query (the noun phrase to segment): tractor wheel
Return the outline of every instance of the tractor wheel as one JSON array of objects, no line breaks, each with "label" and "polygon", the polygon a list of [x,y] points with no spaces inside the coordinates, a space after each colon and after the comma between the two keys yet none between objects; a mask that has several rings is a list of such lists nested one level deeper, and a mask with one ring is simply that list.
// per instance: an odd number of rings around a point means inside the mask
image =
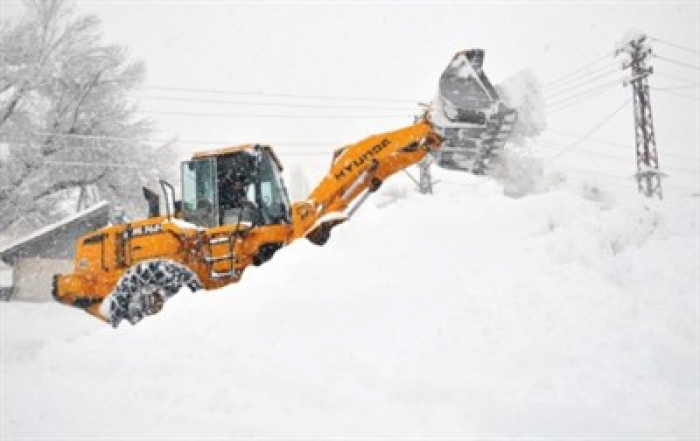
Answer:
[{"label": "tractor wheel", "polygon": [[330,237],[331,231],[331,227],[326,224],[322,224],[309,234],[307,236],[308,240],[315,245],[320,246],[325,245],[328,241]]},{"label": "tractor wheel", "polygon": [[182,288],[187,287],[193,291],[197,291],[203,287],[197,276],[188,268],[178,263],[167,260],[150,260],[141,262],[130,268],[123,274],[115,288],[103,304],[103,307],[108,307],[108,311],[102,311],[114,328],[124,319],[128,320],[132,325],[137,323],[147,316],[159,312],[165,302]]}]

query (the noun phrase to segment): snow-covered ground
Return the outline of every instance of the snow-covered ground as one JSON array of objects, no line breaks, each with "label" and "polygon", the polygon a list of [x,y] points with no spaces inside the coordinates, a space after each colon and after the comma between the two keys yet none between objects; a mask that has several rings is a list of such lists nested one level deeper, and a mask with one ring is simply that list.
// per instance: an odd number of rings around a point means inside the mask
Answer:
[{"label": "snow-covered ground", "polygon": [[280,252],[268,265],[248,270],[242,283],[213,292],[181,293],[166,305],[163,312],[133,327],[108,328],[80,311],[55,304],[2,304],[2,433],[7,437],[91,438],[100,437],[483,437],[692,437],[698,435],[698,197],[670,195],[661,203],[640,200],[635,194],[616,194],[560,184],[549,191],[516,199],[505,197],[499,185],[487,179],[442,172],[435,197],[421,196],[396,183],[383,189],[354,219],[336,229],[330,243],[321,249],[301,241]]}]

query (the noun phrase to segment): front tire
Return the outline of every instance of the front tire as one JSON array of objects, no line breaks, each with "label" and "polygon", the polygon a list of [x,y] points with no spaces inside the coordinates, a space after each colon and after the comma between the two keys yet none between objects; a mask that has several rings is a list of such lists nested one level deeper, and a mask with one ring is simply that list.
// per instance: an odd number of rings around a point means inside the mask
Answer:
[{"label": "front tire", "polygon": [[139,322],[146,316],[159,312],[165,302],[179,292],[180,288],[187,287],[194,292],[204,287],[197,276],[188,268],[176,262],[167,260],[147,260],[139,263],[128,269],[121,277],[115,288],[103,304],[103,308],[108,308],[107,311],[101,311],[113,327],[117,327],[121,321],[125,319],[133,325]]}]

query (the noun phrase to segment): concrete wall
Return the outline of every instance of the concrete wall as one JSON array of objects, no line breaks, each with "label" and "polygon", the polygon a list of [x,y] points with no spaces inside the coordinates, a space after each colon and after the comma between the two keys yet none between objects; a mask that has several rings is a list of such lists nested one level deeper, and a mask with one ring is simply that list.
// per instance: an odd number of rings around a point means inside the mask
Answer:
[{"label": "concrete wall", "polygon": [[66,259],[21,258],[14,267],[14,288],[12,297],[12,301],[45,302],[55,301],[51,294],[53,275],[60,273],[68,273],[73,271],[73,260]]},{"label": "concrete wall", "polygon": [[98,216],[70,224],[59,228],[42,238],[34,240],[22,245],[22,249],[18,253],[19,258],[36,257],[48,259],[72,259],[75,254],[77,239],[87,233],[102,227],[108,223],[108,213],[106,210]]},{"label": "concrete wall", "polygon": [[12,293],[13,281],[13,268],[5,266],[1,261],[0,263],[0,301],[6,301],[10,299]]},{"label": "concrete wall", "polygon": [[73,259],[75,252],[77,239],[81,236],[109,224],[109,204],[104,202],[96,206],[51,225],[42,228],[23,238],[17,239],[17,241],[0,251],[0,259],[11,266],[15,266],[17,261],[27,258],[60,259]]}]

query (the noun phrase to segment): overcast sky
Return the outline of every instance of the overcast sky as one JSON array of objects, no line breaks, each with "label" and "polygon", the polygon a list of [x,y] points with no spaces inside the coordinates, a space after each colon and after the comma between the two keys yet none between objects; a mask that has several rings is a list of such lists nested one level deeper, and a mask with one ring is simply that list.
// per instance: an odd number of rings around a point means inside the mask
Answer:
[{"label": "overcast sky", "polygon": [[[431,100],[440,74],[456,51],[479,46],[487,51],[485,70],[495,84],[523,69],[532,69],[545,85],[609,53],[609,59],[592,66],[584,80],[613,69],[598,81],[571,92],[570,96],[622,76],[611,56],[615,44],[629,28],[637,28],[663,41],[682,45],[696,52],[654,43],[655,52],[674,60],[698,66],[698,28],[700,21],[698,2],[468,2],[416,3],[247,2],[91,1],[77,1],[77,10],[101,17],[106,40],[127,46],[133,57],[146,61],[147,73],[146,87],[138,93],[145,114],[156,120],[159,130],[153,137],[179,137],[184,140],[213,141],[213,146],[246,142],[274,142],[285,162],[328,163],[328,156],[301,157],[291,153],[327,151],[375,133],[406,126],[418,109],[417,102]],[[656,59],[652,63],[659,74],[651,78],[652,87],[674,88],[651,94],[662,166],[697,167],[698,137],[698,88],[676,89],[700,81],[699,70]],[[554,150],[577,140],[560,133],[585,134],[632,95],[630,89],[620,86],[548,116],[548,127],[561,133],[548,132],[541,140]],[[600,164],[581,154],[564,155],[561,162],[605,169],[612,173],[634,173],[632,110],[629,106],[596,131],[594,137],[629,144],[629,148],[607,144],[589,144],[586,148],[629,158],[629,163],[608,161]],[[18,1],[3,0],[3,15],[21,10]],[[165,90],[157,88],[207,89],[217,93]],[[697,177],[687,173],[678,179],[691,186]],[[183,143],[183,148],[202,148],[201,144]],[[546,87],[545,93],[554,94],[562,91]],[[215,100],[231,101],[227,104],[207,102]],[[568,97],[564,92],[550,101]],[[203,101],[175,101],[184,98]]]}]

